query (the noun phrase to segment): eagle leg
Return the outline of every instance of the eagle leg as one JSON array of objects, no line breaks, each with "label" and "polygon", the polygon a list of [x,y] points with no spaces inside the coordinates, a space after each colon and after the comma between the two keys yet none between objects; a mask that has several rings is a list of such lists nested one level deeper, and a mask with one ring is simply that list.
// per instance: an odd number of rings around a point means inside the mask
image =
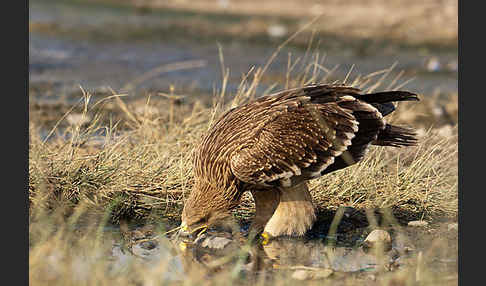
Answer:
[{"label": "eagle leg", "polygon": [[255,202],[255,207],[256,209],[255,216],[250,227],[250,232],[254,233],[255,235],[262,232],[265,226],[270,219],[273,215],[280,201],[280,193],[279,189],[275,188],[276,189],[258,189],[250,191]]},{"label": "eagle leg", "polygon": [[[281,187],[273,192],[271,198],[269,194],[267,197],[258,197],[261,201],[255,204],[260,205],[260,210],[261,218],[256,217],[259,223],[266,221],[264,228],[264,235],[274,237],[283,235],[292,236],[302,236],[311,228],[316,219],[315,212],[311,196],[308,189],[307,183],[304,182],[292,187]],[[269,220],[267,219],[270,211],[274,211]],[[269,206],[264,210],[261,209],[265,206]],[[257,205],[257,217],[259,208]]]}]

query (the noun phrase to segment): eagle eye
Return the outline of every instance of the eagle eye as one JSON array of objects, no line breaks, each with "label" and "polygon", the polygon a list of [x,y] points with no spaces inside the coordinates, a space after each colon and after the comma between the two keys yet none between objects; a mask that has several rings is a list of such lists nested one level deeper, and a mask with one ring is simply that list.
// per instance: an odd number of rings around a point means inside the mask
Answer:
[{"label": "eagle eye", "polygon": [[206,223],[207,220],[206,217],[203,217],[199,219],[194,223],[198,225],[201,224]]}]

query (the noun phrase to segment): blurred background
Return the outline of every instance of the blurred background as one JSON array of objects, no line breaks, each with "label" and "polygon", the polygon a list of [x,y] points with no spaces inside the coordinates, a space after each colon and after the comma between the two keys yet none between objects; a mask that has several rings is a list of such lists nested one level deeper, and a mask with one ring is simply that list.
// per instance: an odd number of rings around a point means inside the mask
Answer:
[{"label": "blurred background", "polygon": [[29,98],[31,102],[68,102],[79,99],[80,85],[95,96],[111,95],[111,89],[135,97],[153,92],[168,92],[171,84],[177,94],[183,94],[190,99],[203,99],[222,86],[222,66],[229,69],[227,92],[234,93],[243,77],[252,67],[264,65],[282,42],[314,19],[313,23],[296,36],[280,51],[261,82],[263,90],[277,79],[286,77],[289,56],[295,61],[304,58],[307,51],[307,60],[312,63],[312,56],[318,54],[320,69],[333,72],[327,80],[343,80],[350,71],[351,76],[364,75],[394,66],[388,80],[392,81],[397,75],[405,88],[425,95],[458,93],[458,36],[457,1],[452,0],[367,0],[268,0],[264,1],[250,0],[30,0],[29,5]]}]

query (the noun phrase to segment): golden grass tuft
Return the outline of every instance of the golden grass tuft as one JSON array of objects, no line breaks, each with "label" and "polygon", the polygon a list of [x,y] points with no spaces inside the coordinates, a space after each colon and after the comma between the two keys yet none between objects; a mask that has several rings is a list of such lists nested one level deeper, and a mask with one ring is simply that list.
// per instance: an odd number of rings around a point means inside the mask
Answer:
[{"label": "golden grass tuft", "polygon": [[[236,95],[227,95],[225,89],[229,71],[223,68],[223,89],[214,92],[212,106],[206,106],[197,101],[185,104],[157,95],[148,95],[142,99],[127,101],[114,91],[112,96],[94,102],[89,92],[83,90],[83,98],[55,121],[51,119],[53,127],[47,133],[41,116],[34,114],[30,122],[29,159],[29,200],[32,206],[43,206],[53,209],[61,205],[67,210],[81,201],[86,201],[89,206],[102,212],[108,208],[112,208],[111,221],[116,222],[123,217],[136,219],[161,218],[178,219],[185,196],[190,192],[192,184],[192,149],[214,120],[226,110],[257,96],[257,88],[268,66],[254,69],[243,77]],[[356,165],[312,181],[311,185],[315,201],[319,206],[335,208],[343,204],[360,208],[401,206],[423,216],[442,214],[451,217],[457,216],[457,127],[452,127],[457,121],[457,95],[452,95],[440,101],[422,94],[420,103],[401,103],[389,119],[394,123],[408,125],[417,128],[421,136],[419,146],[398,149],[373,147],[364,161]],[[324,82],[331,72],[318,68],[319,59],[317,55],[310,58],[310,64],[289,60],[289,75],[266,90],[264,94],[276,90],[276,84],[289,88],[315,82]],[[373,77],[357,75],[355,79],[346,79],[348,83],[368,91],[379,89],[379,85],[392,68],[375,73]],[[79,120],[69,123],[67,118],[76,112]],[[242,206],[251,206],[251,202],[245,201]],[[293,71],[298,76],[290,76]],[[295,67],[298,62],[301,68]]]}]

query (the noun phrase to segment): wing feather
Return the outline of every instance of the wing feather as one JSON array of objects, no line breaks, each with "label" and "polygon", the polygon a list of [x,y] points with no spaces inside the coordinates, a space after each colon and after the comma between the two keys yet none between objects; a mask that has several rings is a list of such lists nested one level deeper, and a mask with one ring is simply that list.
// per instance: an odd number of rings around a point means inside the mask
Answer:
[{"label": "wing feather", "polygon": [[231,109],[221,116],[208,131],[194,152],[194,172],[195,180],[203,180],[217,184],[226,189],[236,178],[244,183],[265,186],[291,186],[336,170],[344,168],[361,160],[371,144],[390,146],[409,146],[416,142],[412,132],[386,123],[383,117],[394,110],[393,101],[418,100],[418,96],[409,92],[393,91],[370,94],[363,94],[356,88],[339,85],[318,84],[286,90],[270,95],[261,97],[245,104]]},{"label": "wing feather", "polygon": [[[254,131],[242,149],[237,150],[230,159],[230,164],[233,174],[243,182],[265,186],[274,185],[288,186],[297,184],[301,181],[319,177],[326,168],[335,162],[335,158],[341,155],[351,144],[359,129],[359,122],[353,112],[352,106],[348,108],[340,103],[357,101],[353,96],[335,96],[332,101],[311,102],[313,98],[304,92],[305,88],[292,93],[280,94],[281,101],[275,101],[268,105],[261,118],[253,118],[253,120],[262,120],[259,129]],[[308,89],[314,97],[320,94],[314,90]]]}]

